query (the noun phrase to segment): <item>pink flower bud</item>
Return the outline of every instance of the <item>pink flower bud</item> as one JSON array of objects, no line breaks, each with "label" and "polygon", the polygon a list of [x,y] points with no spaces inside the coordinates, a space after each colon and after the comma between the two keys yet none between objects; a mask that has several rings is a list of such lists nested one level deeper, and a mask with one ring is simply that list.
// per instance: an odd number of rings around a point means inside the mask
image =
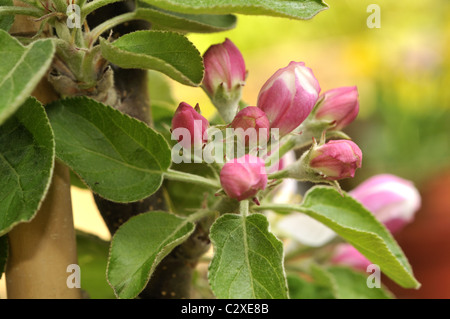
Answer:
[{"label": "pink flower bud", "polygon": [[250,137],[255,138],[255,146],[257,143],[259,138],[259,134],[265,134],[266,140],[270,139],[269,138],[270,132],[270,124],[268,119],[265,113],[260,109],[256,107],[249,106],[243,109],[238,113],[230,124],[232,128],[236,130],[240,128],[242,129],[244,134],[246,134],[245,139],[246,146],[247,144],[248,146]]},{"label": "pink flower bud", "polygon": [[359,111],[358,91],[356,86],[351,87],[342,87],[333,89],[326,92],[322,95],[323,98],[319,105],[315,114],[315,118],[319,120],[325,120],[331,122],[335,122],[334,130],[340,130],[352,122],[356,118]]},{"label": "pink flower bud", "polygon": [[213,103],[226,122],[231,122],[237,111],[238,104],[241,97],[241,88],[245,83],[247,73],[244,59],[239,49],[227,38],[223,43],[219,44],[213,45],[204,53],[203,57],[205,69],[205,73],[203,81],[203,86],[205,90],[210,97]]},{"label": "pink flower bud", "polygon": [[356,169],[361,167],[362,161],[362,153],[359,147],[354,142],[347,140],[333,140],[320,146],[317,146],[312,149],[310,155],[310,161],[309,165],[327,180],[337,180],[345,178],[354,177]]},{"label": "pink flower bud", "polygon": [[331,261],[332,263],[337,264],[346,265],[354,268],[366,271],[367,267],[372,263],[363,255],[355,248],[351,245],[346,243],[341,244],[337,245],[332,256]]},{"label": "pink flower bud", "polygon": [[286,67],[280,69],[270,77],[260,90],[258,98],[257,106],[265,112],[271,124],[271,128],[279,128],[279,135],[283,136],[289,133],[299,126],[308,116],[316,103],[320,92],[320,86],[311,69],[305,66],[304,62],[292,62]]},{"label": "pink flower bud", "polygon": [[220,173],[220,179],[222,187],[226,194],[230,197],[240,201],[255,196],[259,190],[264,190],[267,184],[267,180],[268,180],[265,168],[265,162],[261,158],[250,155],[245,155],[243,157],[229,161],[224,165]]},{"label": "pink flower bud", "polygon": [[421,198],[418,190],[414,187],[413,183],[393,175],[385,174],[381,174],[372,177],[362,183],[348,194],[362,203],[365,208],[374,214],[377,219],[382,223],[393,233],[397,232],[413,220],[415,214],[420,207],[421,203]]},{"label": "pink flower bud", "polygon": [[[186,129],[186,132],[179,132],[181,133],[178,141],[184,148],[189,149],[192,145],[197,146],[201,145],[207,142],[207,135],[206,131],[209,125],[209,121],[200,114],[191,106],[185,102],[181,102],[178,107],[172,119],[172,131],[175,131],[177,129]],[[183,133],[189,133],[188,135]]]}]

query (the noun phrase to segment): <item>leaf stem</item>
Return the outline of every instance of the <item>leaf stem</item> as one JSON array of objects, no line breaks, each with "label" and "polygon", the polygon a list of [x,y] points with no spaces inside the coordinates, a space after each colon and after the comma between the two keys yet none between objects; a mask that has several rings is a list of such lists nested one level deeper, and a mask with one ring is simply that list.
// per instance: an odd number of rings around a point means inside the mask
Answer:
[{"label": "leaf stem", "polygon": [[102,7],[122,0],[95,0],[90,2],[89,2],[83,6],[82,11],[82,21],[84,21],[85,17],[94,11]]},{"label": "leaf stem", "polygon": [[271,179],[283,179],[288,177],[288,171],[286,170],[281,170],[274,173],[268,175],[268,178]]},{"label": "leaf stem", "polygon": [[300,205],[283,204],[269,203],[270,204],[265,204],[258,206],[251,207],[255,210],[260,211],[268,210],[279,211],[277,210],[283,211],[302,212],[302,209]]},{"label": "leaf stem", "polygon": [[92,46],[101,34],[110,29],[125,22],[127,22],[135,19],[136,17],[136,13],[134,12],[131,12],[123,14],[117,16],[102,23],[89,32],[88,37],[89,41],[86,42],[89,43],[89,46]]},{"label": "leaf stem", "polygon": [[195,184],[207,186],[216,188],[220,188],[220,184],[216,181],[200,176],[197,175],[169,169],[168,171],[163,174],[166,179],[185,182],[189,182]]},{"label": "leaf stem", "polygon": [[247,200],[243,200],[238,204],[240,205],[239,208],[240,213],[243,217],[247,217],[249,212],[249,201]]},{"label": "leaf stem", "polygon": [[265,161],[266,163],[266,167],[269,167],[275,164],[283,157],[286,153],[295,148],[296,144],[294,138],[290,137],[282,144],[282,145],[279,149],[274,151],[267,157]]},{"label": "leaf stem", "polygon": [[216,212],[212,210],[208,210],[202,209],[197,212],[190,215],[185,219],[190,222],[194,222],[194,223],[200,220],[209,215],[217,214],[216,213]]},{"label": "leaf stem", "polygon": [[0,16],[7,15],[23,15],[36,17],[40,18],[42,16],[46,13],[42,10],[37,8],[29,7],[9,6],[3,6],[1,7],[0,8]]}]

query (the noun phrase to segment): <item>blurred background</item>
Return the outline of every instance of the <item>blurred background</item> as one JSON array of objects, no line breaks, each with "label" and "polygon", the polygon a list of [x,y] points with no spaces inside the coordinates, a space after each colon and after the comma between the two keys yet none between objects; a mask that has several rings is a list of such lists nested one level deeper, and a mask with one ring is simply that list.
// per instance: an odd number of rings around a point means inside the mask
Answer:
[{"label": "blurred background", "polygon": [[[278,69],[286,66],[291,61],[302,61],[311,68],[320,83],[322,91],[341,86],[358,86],[360,98],[360,113],[356,121],[345,130],[363,150],[363,166],[357,173],[354,179],[344,181],[341,186],[348,191],[370,176],[381,173],[390,173],[413,181],[422,194],[422,208],[417,214],[415,220],[396,236],[399,243],[412,264],[415,275],[422,284],[422,288],[418,290],[404,290],[386,279],[385,283],[398,298],[450,298],[450,58],[450,0],[410,0],[406,2],[382,0],[326,0],[330,8],[308,21],[297,21],[279,18],[248,16],[239,16],[237,27],[229,32],[202,35],[194,34],[188,36],[202,53],[212,44],[223,42],[226,37],[233,41],[242,51],[249,74],[242,98],[251,105],[255,105],[259,90],[265,81]],[[74,216],[76,228],[109,240],[109,234],[96,208],[90,192],[73,187]],[[170,82],[176,104],[183,101],[193,105],[199,103],[204,115],[212,119],[215,111],[202,89],[183,86],[175,82]],[[367,7],[374,2],[380,6],[381,28],[369,28],[366,21],[372,12],[367,12]]]}]

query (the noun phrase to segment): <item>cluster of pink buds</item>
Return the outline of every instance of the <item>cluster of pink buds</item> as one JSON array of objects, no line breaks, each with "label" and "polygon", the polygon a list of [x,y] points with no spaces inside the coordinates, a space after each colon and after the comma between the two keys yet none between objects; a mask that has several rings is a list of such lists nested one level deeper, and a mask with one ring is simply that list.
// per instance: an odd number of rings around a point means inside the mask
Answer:
[{"label": "cluster of pink buds", "polygon": [[[256,105],[239,108],[241,93],[247,74],[244,58],[239,49],[227,38],[223,43],[212,45],[203,55],[205,70],[202,86],[223,119],[228,126],[244,134],[246,147],[249,145],[249,138],[268,140],[278,135],[279,139],[288,135],[302,134],[295,130],[305,123],[312,123],[319,135],[328,130],[339,131],[354,120],[359,110],[358,92],[356,87],[343,87],[330,90],[320,95],[321,87],[312,70],[302,62],[290,62],[287,66],[276,71],[263,85],[258,95]],[[333,140],[326,142],[324,137],[319,144],[314,142],[311,148],[295,163],[285,169],[288,173],[286,177],[316,182],[333,181],[354,176],[356,169],[361,167],[362,153],[358,146],[350,140]],[[268,180],[267,173],[263,170],[264,160],[247,155],[238,159],[232,159],[223,166],[220,178],[224,192],[230,197],[239,200],[247,199],[255,196],[257,192],[265,188]],[[183,128],[188,130],[191,138],[184,137],[177,139],[183,148],[198,147],[208,142],[207,130],[209,123],[199,112],[198,108],[193,108],[185,103],[180,103],[172,122],[172,130]],[[272,134],[276,128],[277,133]]]}]

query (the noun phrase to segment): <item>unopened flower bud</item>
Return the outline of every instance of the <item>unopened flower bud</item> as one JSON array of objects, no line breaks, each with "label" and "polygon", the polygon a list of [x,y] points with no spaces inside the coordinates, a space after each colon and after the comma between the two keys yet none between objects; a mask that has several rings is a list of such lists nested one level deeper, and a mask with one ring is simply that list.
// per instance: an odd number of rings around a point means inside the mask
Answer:
[{"label": "unopened flower bud", "polygon": [[330,90],[326,92],[322,95],[321,100],[315,112],[315,118],[318,120],[322,120],[334,123],[333,130],[340,130],[352,122],[357,117],[359,110],[358,92],[356,85],[351,87],[341,87]]},{"label": "unopened flower bud", "polygon": [[322,145],[313,147],[310,152],[309,157],[309,166],[326,180],[332,181],[352,177],[354,177],[356,169],[361,167],[362,161],[362,153],[359,147],[353,142],[349,140],[333,140]]},{"label": "unopened flower bud", "polygon": [[240,201],[246,199],[254,197],[260,190],[265,190],[267,183],[267,176],[265,168],[265,162],[261,158],[250,155],[244,155],[246,156],[228,161],[223,167],[220,173],[220,179],[222,187],[226,194],[230,197]]},{"label": "unopened flower bud", "polygon": [[247,145],[252,144],[249,140],[254,138],[253,145],[257,145],[260,135],[260,134],[264,134],[265,140],[266,142],[269,138],[270,132],[270,124],[268,119],[264,112],[260,108],[250,106],[243,109],[237,114],[233,120],[230,125],[235,131],[235,133],[245,134],[245,144]]},{"label": "unopened flower bud", "polygon": [[[209,121],[200,114],[191,106],[185,102],[181,102],[176,110],[172,120],[172,134],[176,135],[178,141],[184,148],[188,149],[192,146],[201,146],[202,144],[207,142],[207,133],[206,131],[209,125]],[[183,131],[179,132],[179,134],[174,134],[178,128],[178,130],[182,129]]]},{"label": "unopened flower bud", "polygon": [[367,267],[373,263],[363,255],[354,247],[350,244],[346,243],[341,243],[343,244],[338,244],[334,250],[333,254],[330,261],[335,264],[344,265],[350,266],[350,267],[361,270],[366,271]]},{"label": "unopened flower bud", "polygon": [[289,133],[299,126],[308,116],[319,98],[320,86],[311,69],[305,66],[304,62],[292,62],[286,67],[280,69],[270,77],[260,90],[258,98],[257,106],[265,112],[270,122],[272,128],[279,128],[279,135],[283,136]]},{"label": "unopened flower bud", "polygon": [[245,83],[247,73],[243,56],[237,47],[227,38],[223,43],[219,44],[213,45],[204,53],[203,57],[205,69],[205,75],[203,81],[203,87],[214,105],[218,110],[220,114],[227,123],[231,122],[238,110],[238,107],[241,96],[242,87]]}]

